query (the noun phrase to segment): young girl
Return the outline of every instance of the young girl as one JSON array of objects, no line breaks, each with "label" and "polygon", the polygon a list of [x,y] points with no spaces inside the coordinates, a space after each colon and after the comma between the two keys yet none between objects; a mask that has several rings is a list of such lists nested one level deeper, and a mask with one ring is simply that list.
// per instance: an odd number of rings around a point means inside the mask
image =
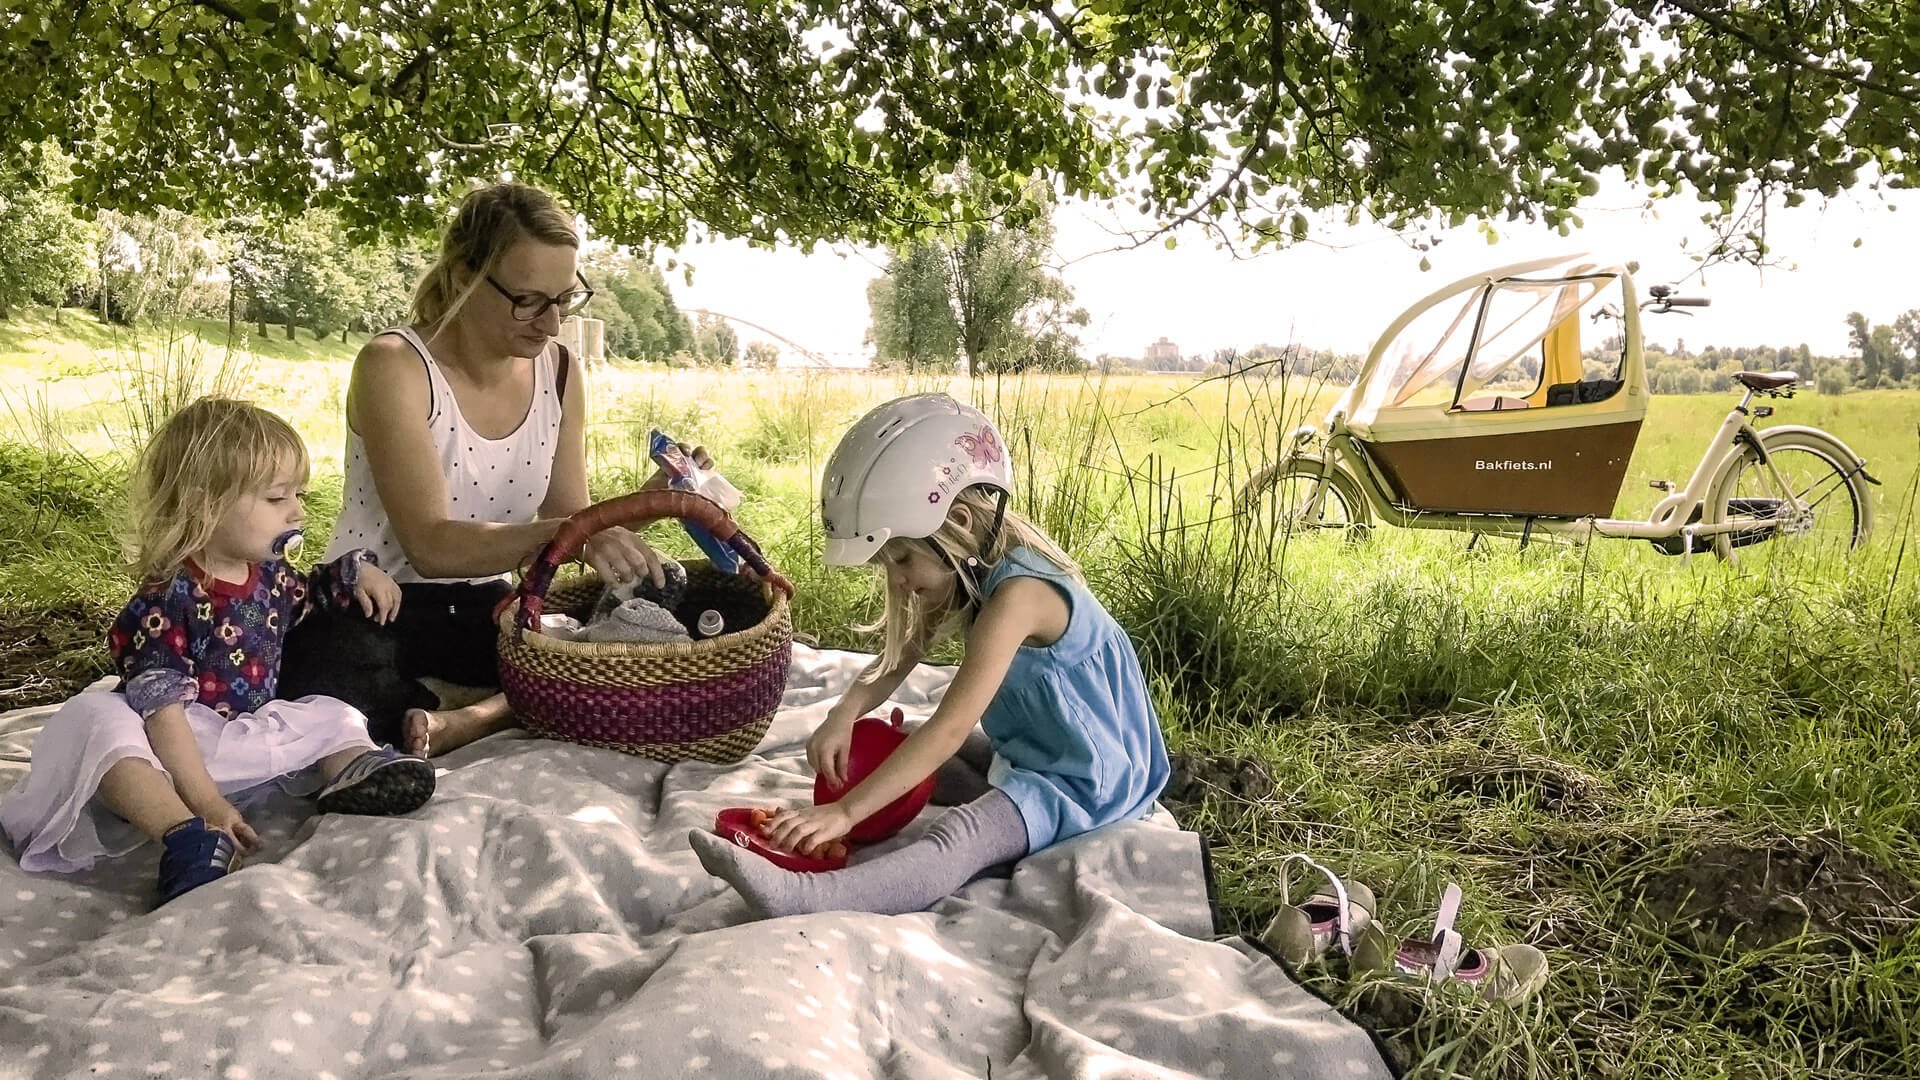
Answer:
[{"label": "young girl", "polygon": [[397,586],[360,551],[304,575],[284,562],[284,550],[299,535],[309,460],[299,436],[283,419],[244,403],[208,397],[189,405],[164,423],[138,463],[133,490],[134,531],[128,545],[143,583],[107,635],[120,686],[76,696],[48,721],[34,748],[29,774],[0,807],[0,821],[28,871],[75,872],[139,846],[142,835],[162,842],[158,892],[160,904],[234,870],[239,852],[258,849],[258,837],[228,797],[272,780],[297,795],[318,791],[321,811],[400,815],[421,806],[433,792],[435,772],[425,760],[374,747],[361,714],[334,698],[274,699],[284,633],[318,604],[357,605],[373,619],[389,620],[400,601]]},{"label": "young girl", "polygon": [[954,632],[966,632],[966,656],[937,709],[881,766],[835,803],[779,812],[766,826],[771,842],[785,849],[807,849],[832,841],[939,769],[947,786],[974,760],[988,763],[976,797],[945,812],[919,841],[838,871],[812,874],[789,872],[715,834],[695,831],[689,839],[708,871],[727,880],[765,917],[837,909],[892,914],[923,910],[987,869],[1087,831],[1149,813],[1169,774],[1165,747],[1132,643],[1087,588],[1075,564],[1034,525],[1008,508],[1013,476],[999,434],[985,415],[942,394],[901,398],[871,411],[846,434],[830,459],[823,482],[822,511],[828,565],[874,564],[886,577],[885,648],[808,742],[809,761],[834,785],[843,787],[853,722],[885,702],[933,643]]}]

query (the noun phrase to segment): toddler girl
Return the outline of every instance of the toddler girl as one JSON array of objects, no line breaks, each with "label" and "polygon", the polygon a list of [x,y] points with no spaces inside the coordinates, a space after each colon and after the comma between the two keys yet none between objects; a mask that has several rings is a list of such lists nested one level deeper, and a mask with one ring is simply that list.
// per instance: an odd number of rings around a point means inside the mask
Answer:
[{"label": "toddler girl", "polygon": [[274,699],[281,645],[286,631],[319,604],[357,605],[378,622],[392,619],[400,591],[365,552],[353,552],[308,574],[293,569],[283,557],[303,523],[308,457],[298,434],[281,418],[242,402],[206,397],[167,419],[143,454],[134,476],[132,554],[142,585],[108,631],[108,645],[121,682],[112,690],[81,693],[49,719],[34,748],[29,774],[0,806],[0,825],[14,842],[23,870],[71,873],[140,846],[143,837],[160,840],[159,903],[234,870],[240,851],[256,851],[260,840],[229,797],[273,780],[297,795],[317,792],[321,811],[397,815],[420,807],[434,791],[434,771],[426,761],[373,745],[362,714],[334,698]]}]

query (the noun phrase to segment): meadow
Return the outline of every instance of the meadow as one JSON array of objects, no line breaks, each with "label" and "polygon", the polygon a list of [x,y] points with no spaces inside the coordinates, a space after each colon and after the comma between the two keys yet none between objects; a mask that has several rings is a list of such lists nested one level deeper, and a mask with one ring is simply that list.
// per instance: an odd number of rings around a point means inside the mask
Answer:
[{"label": "meadow", "polygon": [[[1296,424],[1317,418],[1333,387],[1157,377],[1029,377],[978,381],[841,372],[722,372],[614,366],[593,373],[590,463],[595,496],[620,494],[645,476],[649,427],[710,446],[745,499],[737,516],[797,585],[796,632],[826,647],[874,648],[854,627],[877,611],[872,578],[820,566],[812,487],[837,435],[868,406],[900,393],[942,388],[983,406],[1003,424],[1021,478],[1018,505],[1070,549],[1140,649],[1179,769],[1165,801],[1211,841],[1225,930],[1258,934],[1278,904],[1284,855],[1301,851],[1372,886],[1394,931],[1421,934],[1449,880],[1465,889],[1461,924],[1470,944],[1527,941],[1546,949],[1555,971],[1538,1000],[1512,1009],[1346,971],[1338,960],[1300,972],[1309,984],[1379,1030],[1413,1077],[1883,1077],[1920,1075],[1920,889],[1920,749],[1920,591],[1912,566],[1920,393],[1883,391],[1782,400],[1769,423],[1811,423],[1845,438],[1877,476],[1874,536],[1851,558],[1771,544],[1744,550],[1737,564],[1662,556],[1646,543],[1517,544],[1381,527],[1360,544],[1335,536],[1251,537],[1234,529],[1227,499]],[[354,342],[269,339],[229,353],[222,324],[188,335],[128,337],[70,312],[61,320],[9,324],[0,344],[0,709],[60,698],[105,669],[99,634],[128,591],[112,539],[127,454],[170,403],[213,388],[249,396],[293,419],[314,452],[312,539],[320,542],[338,507],[343,395]],[[1684,480],[1733,395],[1655,398],[1617,509],[1640,514],[1658,497],[1649,480]],[[658,526],[650,536],[681,554],[693,550],[675,530]]]}]

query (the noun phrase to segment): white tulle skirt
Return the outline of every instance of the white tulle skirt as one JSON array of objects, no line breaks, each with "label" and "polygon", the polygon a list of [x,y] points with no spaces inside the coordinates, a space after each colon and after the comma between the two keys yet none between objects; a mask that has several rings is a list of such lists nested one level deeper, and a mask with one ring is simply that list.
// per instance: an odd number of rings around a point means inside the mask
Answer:
[{"label": "white tulle skirt", "polygon": [[[93,689],[72,698],[48,720],[33,747],[29,774],[0,803],[0,823],[18,851],[23,870],[68,873],[88,869],[100,858],[125,854],[146,842],[146,837],[95,797],[102,777],[123,758],[138,758],[167,773],[148,742],[144,723],[121,694]],[[373,747],[362,713],[334,697],[312,696],[295,701],[271,701],[256,712],[225,718],[199,703],[186,706],[188,723],[212,780],[227,797],[272,782],[297,796],[317,792],[324,780],[313,765],[334,752],[356,746]]]}]

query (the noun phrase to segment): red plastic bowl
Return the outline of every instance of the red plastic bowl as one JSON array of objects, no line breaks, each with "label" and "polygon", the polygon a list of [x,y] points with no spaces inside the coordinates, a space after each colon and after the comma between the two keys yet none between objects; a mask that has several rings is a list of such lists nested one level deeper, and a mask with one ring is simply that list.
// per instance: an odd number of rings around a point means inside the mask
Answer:
[{"label": "red plastic bowl", "polygon": [[[895,707],[889,721],[873,717],[862,718],[853,724],[847,769],[847,787],[836,789],[830,786],[823,777],[815,776],[814,804],[822,805],[836,801],[871,774],[908,736],[903,727],[903,713]],[[854,826],[846,838],[855,843],[873,843],[894,835],[912,821],[929,802],[936,780],[930,775],[909,791]]]},{"label": "red plastic bowl", "polygon": [[754,808],[736,807],[721,810],[717,816],[714,831],[719,835],[738,845],[758,854],[784,869],[802,872],[822,872],[843,869],[847,862],[847,856],[844,852],[837,858],[817,858],[776,848],[768,842],[762,829],[754,820]]}]

